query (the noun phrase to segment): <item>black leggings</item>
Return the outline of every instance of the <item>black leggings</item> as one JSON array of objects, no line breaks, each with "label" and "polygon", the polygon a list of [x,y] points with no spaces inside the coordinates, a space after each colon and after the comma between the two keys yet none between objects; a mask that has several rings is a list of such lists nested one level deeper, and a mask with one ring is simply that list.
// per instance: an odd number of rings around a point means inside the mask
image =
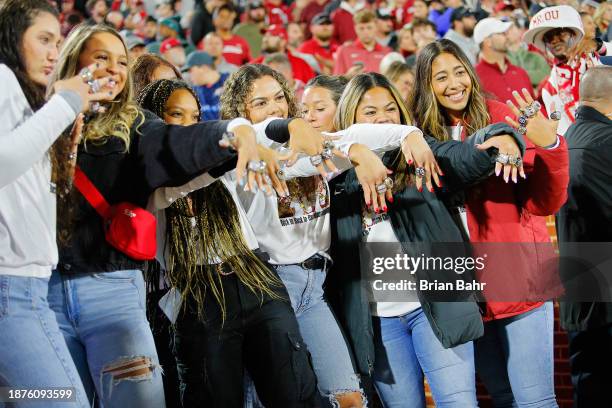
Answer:
[{"label": "black leggings", "polygon": [[253,379],[259,397],[267,408],[317,407],[317,396],[316,379],[308,351],[299,332],[299,328],[285,288],[276,288],[277,293],[282,296],[283,300],[274,299],[266,295],[256,295],[247,288],[232,274],[222,278],[226,309],[226,319],[222,322],[221,308],[210,292],[206,296],[204,308],[205,312],[204,321],[198,320],[193,304],[188,303],[177,319],[175,330],[174,347],[180,383],[181,400],[185,407],[242,408],[244,396],[244,373],[246,368]]}]

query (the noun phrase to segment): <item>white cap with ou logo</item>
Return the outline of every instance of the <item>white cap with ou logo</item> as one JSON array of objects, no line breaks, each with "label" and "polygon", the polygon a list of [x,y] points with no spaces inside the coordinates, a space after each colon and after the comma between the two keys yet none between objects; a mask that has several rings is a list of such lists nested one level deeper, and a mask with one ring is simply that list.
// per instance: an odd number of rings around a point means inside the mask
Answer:
[{"label": "white cap with ou logo", "polygon": [[543,41],[543,37],[545,33],[553,29],[560,28],[566,28],[574,32],[576,38],[576,42],[582,39],[584,32],[581,18],[578,12],[570,6],[562,5],[563,6],[546,7],[533,16],[530,22],[529,29],[523,36],[523,41],[527,43],[532,43],[541,50],[545,50],[545,45]]},{"label": "white cap with ou logo", "polygon": [[512,22],[504,22],[499,19],[490,17],[482,20],[478,22],[474,28],[473,37],[477,45],[479,45],[488,37],[494,34],[504,33],[512,26]]}]

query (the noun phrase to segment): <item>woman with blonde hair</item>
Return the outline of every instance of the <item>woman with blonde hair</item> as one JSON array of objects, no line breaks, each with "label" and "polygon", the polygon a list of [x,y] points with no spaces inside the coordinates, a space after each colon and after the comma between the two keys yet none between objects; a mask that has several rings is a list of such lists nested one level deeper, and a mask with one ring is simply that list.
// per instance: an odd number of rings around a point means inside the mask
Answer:
[{"label": "woman with blonde hair", "polygon": [[612,21],[612,2],[608,1],[601,3],[593,15],[593,19],[596,26],[596,37],[600,38],[604,41],[610,41],[610,24]]},{"label": "woman with blonde hair", "polygon": [[[87,178],[110,207],[125,203],[132,210],[119,212],[116,216],[138,217],[135,209],[145,206],[151,193],[159,187],[183,184],[196,176],[237,157],[237,178],[248,173],[248,181],[253,187],[256,179],[261,180],[260,174],[247,170],[247,163],[259,160],[253,130],[247,120],[204,122],[185,127],[167,125],[149,112],[141,110],[133,100],[131,74],[128,69],[128,52],[121,36],[110,27],[102,25],[82,25],[75,29],[65,41],[51,84],[76,75],[92,81],[109,76],[115,85],[107,91],[110,100],[94,107],[95,112],[86,118],[77,154],[69,156],[64,146],[57,146],[60,157],[67,157],[58,169],[59,174],[69,174],[77,166],[80,188],[76,188],[71,182],[58,184],[59,214],[58,241],[60,249],[59,262],[50,282],[48,298],[89,397],[95,393],[103,406],[165,407],[160,368],[151,332],[145,314],[145,291],[142,273],[143,257],[122,246],[108,242],[105,222],[82,192],[87,190],[82,183]],[[223,134],[228,131],[235,133],[232,144],[236,152],[218,146]],[[154,238],[137,229],[131,231],[146,243]],[[115,238],[125,240],[128,232],[115,231]]]},{"label": "woman with blonde hair", "polygon": [[[486,99],[474,69],[461,49],[451,41],[439,40],[424,47],[417,62],[415,88],[411,98],[416,123],[427,133],[439,140],[463,140],[467,134],[493,123],[507,121],[517,128],[518,132],[526,136],[527,147],[522,161],[510,155],[502,158],[504,162],[524,164],[504,174],[504,182],[492,176],[475,188],[466,190],[464,197],[455,197],[454,203],[448,205],[472,243],[515,243],[506,250],[513,253],[520,251],[522,256],[513,261],[512,276],[499,276],[514,288],[524,284],[536,285],[540,282],[544,263],[553,256],[544,216],[554,214],[566,200],[568,177],[568,154],[564,139],[556,135],[556,122],[547,120],[539,111],[539,106],[523,88],[522,95],[515,91],[514,96],[522,112],[516,117],[513,102],[508,101],[509,107],[499,102]],[[475,342],[475,354],[477,371],[492,396],[494,404],[500,406],[520,405],[555,406],[553,356],[553,302],[523,301],[524,297],[513,298],[506,302],[493,299],[487,298],[483,315],[485,329],[483,337]],[[540,288],[539,299],[547,295]],[[526,180],[517,185],[519,175]],[[560,116],[558,112],[550,112],[554,116]]]},{"label": "woman with blonde hair", "polygon": [[[485,179],[497,165],[497,151],[506,154],[520,154],[520,141],[508,125],[497,125],[477,133],[464,142],[440,142],[427,136],[425,148],[431,148],[439,166],[434,162],[424,166],[417,152],[412,161],[398,149],[387,152],[382,161],[394,173],[392,187],[393,199],[383,214],[362,205],[354,173],[349,171],[334,180],[333,186],[337,199],[332,202],[332,256],[340,269],[329,275],[328,293],[344,323],[355,352],[360,374],[365,378],[371,378],[385,407],[425,407],[423,376],[427,377],[435,403],[442,406],[477,406],[476,398],[472,341],[481,336],[483,328],[475,295],[468,292],[456,302],[433,301],[418,289],[417,294],[402,301],[370,301],[361,288],[360,263],[367,254],[360,251],[361,244],[379,242],[394,243],[402,253],[411,254],[423,247],[438,243],[462,243],[463,237],[438,194],[442,185],[439,176],[444,174],[444,191],[457,191]],[[389,127],[411,123],[410,115],[397,89],[382,74],[370,73],[358,75],[349,82],[340,100],[335,119],[336,129],[344,129],[356,123],[377,123]],[[435,180],[437,191],[430,180]],[[423,181],[428,191],[422,189]]]}]

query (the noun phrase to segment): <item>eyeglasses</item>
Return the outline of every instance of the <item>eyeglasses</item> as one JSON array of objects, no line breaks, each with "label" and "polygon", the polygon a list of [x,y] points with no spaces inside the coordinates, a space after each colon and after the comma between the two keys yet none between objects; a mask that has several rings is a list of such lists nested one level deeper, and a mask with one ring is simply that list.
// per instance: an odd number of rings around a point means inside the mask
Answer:
[{"label": "eyeglasses", "polygon": [[573,32],[566,28],[557,28],[546,32],[542,38],[545,44],[551,44],[558,36],[561,41],[565,42],[569,40],[573,36]]}]

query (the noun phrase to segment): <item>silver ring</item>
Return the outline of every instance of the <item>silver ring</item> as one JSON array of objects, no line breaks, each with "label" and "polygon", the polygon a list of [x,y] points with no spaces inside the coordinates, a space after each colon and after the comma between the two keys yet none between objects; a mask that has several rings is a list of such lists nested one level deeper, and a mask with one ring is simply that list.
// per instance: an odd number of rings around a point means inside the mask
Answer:
[{"label": "silver ring", "polygon": [[495,161],[504,165],[508,164],[508,163],[510,159],[509,155],[505,153],[498,153],[497,157],[496,157]]},{"label": "silver ring", "polygon": [[322,163],[323,159],[322,155],[318,154],[320,155],[316,155],[310,156],[310,161],[312,165],[316,167]]},{"label": "silver ring", "polygon": [[85,83],[89,83],[89,82],[94,80],[93,75],[93,74],[89,68],[86,67],[82,69],[79,74]]},{"label": "silver ring", "polygon": [[330,150],[335,148],[335,143],[333,141],[325,139],[323,143],[323,149],[330,149]]},{"label": "silver ring", "polygon": [[329,160],[333,158],[333,154],[331,148],[324,148],[321,154],[321,157],[325,160]]},{"label": "silver ring", "polygon": [[223,133],[222,138],[221,140],[230,145],[231,145],[235,142],[236,138],[235,134],[232,132],[228,131],[228,132]]},{"label": "silver ring", "polygon": [[69,161],[73,161],[77,159],[77,153],[75,152],[70,152],[68,155],[68,159]]},{"label": "silver ring", "polygon": [[97,113],[101,110],[101,106],[99,102],[95,101],[90,103],[90,109],[93,113]]},{"label": "silver ring", "polygon": [[510,156],[508,159],[508,164],[509,164],[515,167],[520,167],[522,163],[522,158],[518,156]]},{"label": "silver ring", "polygon": [[531,106],[534,111],[534,114],[536,114],[540,111],[541,107],[541,105],[538,101],[534,101]]},{"label": "silver ring", "polygon": [[522,135],[525,135],[527,131],[526,127],[521,125],[517,128],[517,132]]},{"label": "silver ring", "polygon": [[266,165],[265,161],[261,160],[250,160],[247,165],[247,170],[250,171],[258,173],[264,173],[266,169]]},{"label": "silver ring", "polygon": [[376,189],[378,194],[385,194],[387,190],[387,187],[385,183],[384,182],[376,185]]},{"label": "silver ring", "polygon": [[426,171],[424,167],[416,167],[415,170],[415,175],[420,178],[425,177]]},{"label": "silver ring", "polygon": [[88,81],[88,84],[92,93],[95,93],[99,92],[101,88],[98,80],[91,80],[93,81]]},{"label": "silver ring", "polygon": [[394,185],[394,182],[392,178],[388,177],[386,177],[383,181],[387,188],[388,189],[392,189]]},{"label": "silver ring", "polygon": [[553,111],[550,115],[550,119],[555,121],[559,121],[561,118],[561,112],[559,111]]},{"label": "silver ring", "polygon": [[286,172],[284,166],[277,171],[277,177],[282,181],[286,181],[287,179]]},{"label": "silver ring", "polygon": [[526,118],[531,118],[536,115],[533,109],[532,105],[529,105],[527,106],[521,110],[524,116],[528,117]]},{"label": "silver ring", "polygon": [[524,126],[526,126],[528,121],[528,119],[525,115],[521,115],[518,117],[518,121],[519,125]]}]

